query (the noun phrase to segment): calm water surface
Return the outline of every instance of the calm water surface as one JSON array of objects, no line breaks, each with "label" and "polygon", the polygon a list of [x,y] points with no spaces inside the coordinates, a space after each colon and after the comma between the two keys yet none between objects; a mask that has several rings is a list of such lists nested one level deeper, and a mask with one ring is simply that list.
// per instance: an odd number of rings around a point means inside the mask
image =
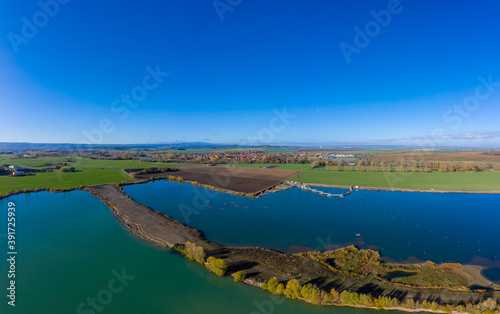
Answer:
[{"label": "calm water surface", "polygon": [[[205,270],[202,266],[138,239],[121,225],[106,206],[86,192],[75,191],[67,193],[50,193],[46,192],[14,196],[0,201],[1,224],[0,244],[3,252],[7,252],[5,236],[8,202],[15,202],[17,222],[16,226],[17,256],[16,271],[17,277],[16,308],[9,307],[5,293],[0,304],[0,313],[152,313],[265,313],[270,310],[271,295],[259,289],[233,282],[231,278],[220,278]],[[273,313],[338,313],[342,314],[365,313],[374,313],[373,311],[328,307],[319,307],[287,299],[283,304],[273,304]],[[8,264],[3,257],[0,261],[0,284],[2,291],[6,292]],[[112,271],[122,272],[123,267],[127,276],[133,276],[125,286],[118,284]],[[98,303],[100,312],[86,305],[88,298],[98,298],[106,304]],[[115,293],[111,293],[109,286],[111,281]],[[82,302],[81,312],[76,311]]]},{"label": "calm water surface", "polygon": [[[356,191],[344,198],[330,198],[295,188],[255,199],[246,198],[215,192],[188,184],[181,184],[164,181],[157,181],[144,184],[124,187],[124,191],[137,201],[204,232],[207,239],[224,245],[265,247],[287,252],[295,252],[310,249],[330,249],[351,243],[363,248],[372,248],[380,251],[384,257],[400,261],[409,259],[432,260],[437,262],[454,261],[465,263],[500,263],[500,230],[498,226],[500,219],[500,195],[445,193],[440,193]],[[317,188],[324,191],[339,193],[346,191],[327,188]]]}]

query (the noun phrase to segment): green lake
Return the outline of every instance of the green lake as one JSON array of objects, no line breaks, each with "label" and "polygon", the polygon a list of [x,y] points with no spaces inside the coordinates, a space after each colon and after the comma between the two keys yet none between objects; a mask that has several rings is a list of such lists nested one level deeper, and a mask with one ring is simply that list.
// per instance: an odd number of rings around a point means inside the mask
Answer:
[{"label": "green lake", "polygon": [[8,306],[7,289],[8,285],[7,274],[9,265],[4,257],[0,262],[0,282],[4,294],[0,307],[0,313],[149,313],[319,313],[369,313],[374,311],[349,308],[316,306],[289,299],[278,299],[273,301],[271,294],[256,288],[233,282],[232,278],[226,277],[221,278],[209,272],[202,266],[138,239],[117,220],[106,206],[86,192],[74,191],[67,193],[50,193],[46,192],[16,195],[0,201],[2,227],[0,231],[0,243],[5,257],[7,252],[6,228],[8,203],[15,202],[16,215],[16,307]]}]

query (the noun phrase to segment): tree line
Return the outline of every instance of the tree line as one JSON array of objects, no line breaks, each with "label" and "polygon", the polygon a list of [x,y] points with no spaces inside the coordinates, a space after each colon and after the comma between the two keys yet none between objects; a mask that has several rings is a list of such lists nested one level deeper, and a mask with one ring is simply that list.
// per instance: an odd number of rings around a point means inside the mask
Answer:
[{"label": "tree line", "polygon": [[359,306],[371,308],[381,309],[402,308],[414,310],[424,310],[439,311],[447,313],[457,312],[478,313],[499,313],[500,311],[498,300],[492,298],[488,298],[484,301],[472,302],[460,302],[455,304],[409,298],[398,299],[394,297],[381,295],[375,296],[368,294],[345,290],[340,293],[333,288],[328,292],[310,283],[301,285],[298,279],[291,279],[285,282],[280,282],[275,276],[262,284],[262,288],[276,295],[283,295],[288,298],[302,300],[311,303],[321,305],[338,305]]},{"label": "tree line", "polygon": [[348,162],[340,160],[335,160],[327,162],[323,161],[319,161],[312,165],[315,167],[324,165],[326,171],[346,171],[369,172],[432,172],[436,171],[441,172],[480,172],[492,170],[500,171],[500,163],[491,163],[468,161],[437,161],[410,159],[396,159],[374,158],[372,159],[360,159],[355,162]]}]

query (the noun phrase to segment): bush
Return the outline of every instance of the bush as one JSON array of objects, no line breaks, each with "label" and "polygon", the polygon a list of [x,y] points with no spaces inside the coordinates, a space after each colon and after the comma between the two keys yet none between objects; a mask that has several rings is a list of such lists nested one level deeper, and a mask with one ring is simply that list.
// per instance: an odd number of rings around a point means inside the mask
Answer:
[{"label": "bush", "polygon": [[215,258],[211,256],[211,257],[208,258],[206,265],[207,268],[214,273],[219,276],[223,276],[226,272],[227,268],[227,264],[224,260],[219,258]]},{"label": "bush", "polygon": [[352,245],[345,248],[341,248],[334,251],[320,252],[316,251],[305,253],[301,256],[306,256],[323,264],[333,270],[339,270],[348,273],[353,273],[363,275],[367,275],[371,274],[378,275],[386,273],[380,263],[380,256],[378,252],[371,250],[359,250]]},{"label": "bush", "polygon": [[275,292],[274,290],[274,294],[281,295],[279,294],[283,294],[284,290],[284,286],[283,283],[279,283],[277,286]]},{"label": "bush", "polygon": [[[390,308],[398,306],[398,299],[389,297],[381,296],[380,296],[374,300],[374,305],[379,308]],[[423,306],[424,310],[426,307]],[[424,302],[426,302],[425,299]]]},{"label": "bush", "polygon": [[245,274],[241,271],[239,271],[234,274],[234,281],[237,282],[243,282],[245,278]]},{"label": "bush", "polygon": [[205,253],[203,247],[199,246],[196,246],[196,244],[189,241],[187,242],[186,243],[186,257],[187,257],[192,260],[197,262],[202,263],[205,261]]},{"label": "bush", "polygon": [[337,303],[338,301],[339,303],[340,296],[338,292],[333,288],[332,288],[330,292],[330,298],[331,302]]},{"label": "bush", "polygon": [[286,287],[284,291],[284,294],[287,298],[296,299],[300,296],[301,288],[302,288],[298,280],[296,279],[292,279],[287,282]]},{"label": "bush", "polygon": [[139,171],[138,174],[145,174],[162,173],[171,171],[173,170],[167,167],[162,167],[160,168],[146,168]]},{"label": "bush", "polygon": [[301,291],[301,295],[303,299],[314,304],[319,304],[321,300],[320,299],[320,292],[317,288],[312,286],[310,283],[302,287]]},{"label": "bush", "polygon": [[415,308],[415,303],[414,299],[410,298],[406,298],[404,301],[404,303],[402,305],[403,307],[411,309]]},{"label": "bush", "polygon": [[457,288],[466,287],[467,283],[466,274],[462,269],[462,265],[451,263],[436,264],[431,262],[427,262],[420,267],[420,271],[416,275],[405,277],[395,278],[391,281],[415,286],[428,287],[453,287]]},{"label": "bush", "polygon": [[304,285],[301,290],[301,294],[302,298],[307,299],[311,292],[312,286],[313,285],[309,283],[309,284]]},{"label": "bush", "polygon": [[374,306],[374,301],[372,296],[367,294],[360,294],[359,297],[359,304],[365,306],[371,307]]},{"label": "bush", "polygon": [[274,278],[269,279],[263,288],[268,290],[270,292],[275,293],[275,292],[277,288],[279,283],[276,277],[272,277]]},{"label": "bush", "polygon": [[341,293],[340,294],[340,301],[342,304],[349,305],[358,305],[360,300],[359,298],[359,294],[355,292],[350,292],[346,290],[345,290]]}]

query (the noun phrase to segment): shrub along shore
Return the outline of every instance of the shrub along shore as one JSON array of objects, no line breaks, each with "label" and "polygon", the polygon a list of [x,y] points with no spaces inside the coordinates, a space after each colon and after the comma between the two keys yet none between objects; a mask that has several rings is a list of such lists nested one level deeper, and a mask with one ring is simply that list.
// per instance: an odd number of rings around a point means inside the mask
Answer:
[{"label": "shrub along shore", "polygon": [[[158,178],[149,179],[129,181],[113,184],[74,188],[58,189],[47,188],[16,191],[0,196],[1,198],[20,193],[41,191],[62,192],[78,189],[83,189],[100,198],[115,214],[121,222],[140,237],[163,247],[168,247],[193,260],[203,264],[211,271],[220,276],[232,276],[235,280],[267,290],[274,294],[315,304],[412,311],[488,313],[500,313],[499,303],[500,291],[497,287],[487,290],[470,290],[467,285],[471,279],[465,267],[459,264],[435,264],[431,262],[417,265],[401,265],[381,262],[379,252],[371,250],[357,250],[354,246],[327,252],[310,252],[292,255],[261,248],[232,248],[222,247],[203,238],[201,233],[143,205],[136,203],[121,191],[121,185],[144,183]],[[387,275],[395,272],[405,272],[412,275],[389,279]],[[155,235],[155,224],[160,224],[164,232]],[[170,175],[166,178],[178,182],[184,182],[182,178]],[[149,222],[153,228],[148,229]]]},{"label": "shrub along shore", "polygon": [[[359,250],[352,246],[327,252],[312,252],[297,254],[285,254],[264,248],[239,248],[223,247],[204,239],[202,233],[134,201],[113,185],[91,188],[91,193],[105,203],[125,225],[140,237],[163,247],[167,247],[192,260],[202,264],[211,271],[220,276],[232,276],[235,280],[267,290],[273,293],[315,304],[406,310],[411,311],[422,310],[436,312],[458,312],[462,311],[492,313],[499,312],[498,303],[500,296],[500,290],[472,290],[468,288],[474,279],[468,272],[466,267],[455,263],[436,264],[431,262],[421,264],[405,265],[382,262],[378,252],[371,250]],[[404,272],[411,275],[390,279],[389,275],[398,272]]]}]

